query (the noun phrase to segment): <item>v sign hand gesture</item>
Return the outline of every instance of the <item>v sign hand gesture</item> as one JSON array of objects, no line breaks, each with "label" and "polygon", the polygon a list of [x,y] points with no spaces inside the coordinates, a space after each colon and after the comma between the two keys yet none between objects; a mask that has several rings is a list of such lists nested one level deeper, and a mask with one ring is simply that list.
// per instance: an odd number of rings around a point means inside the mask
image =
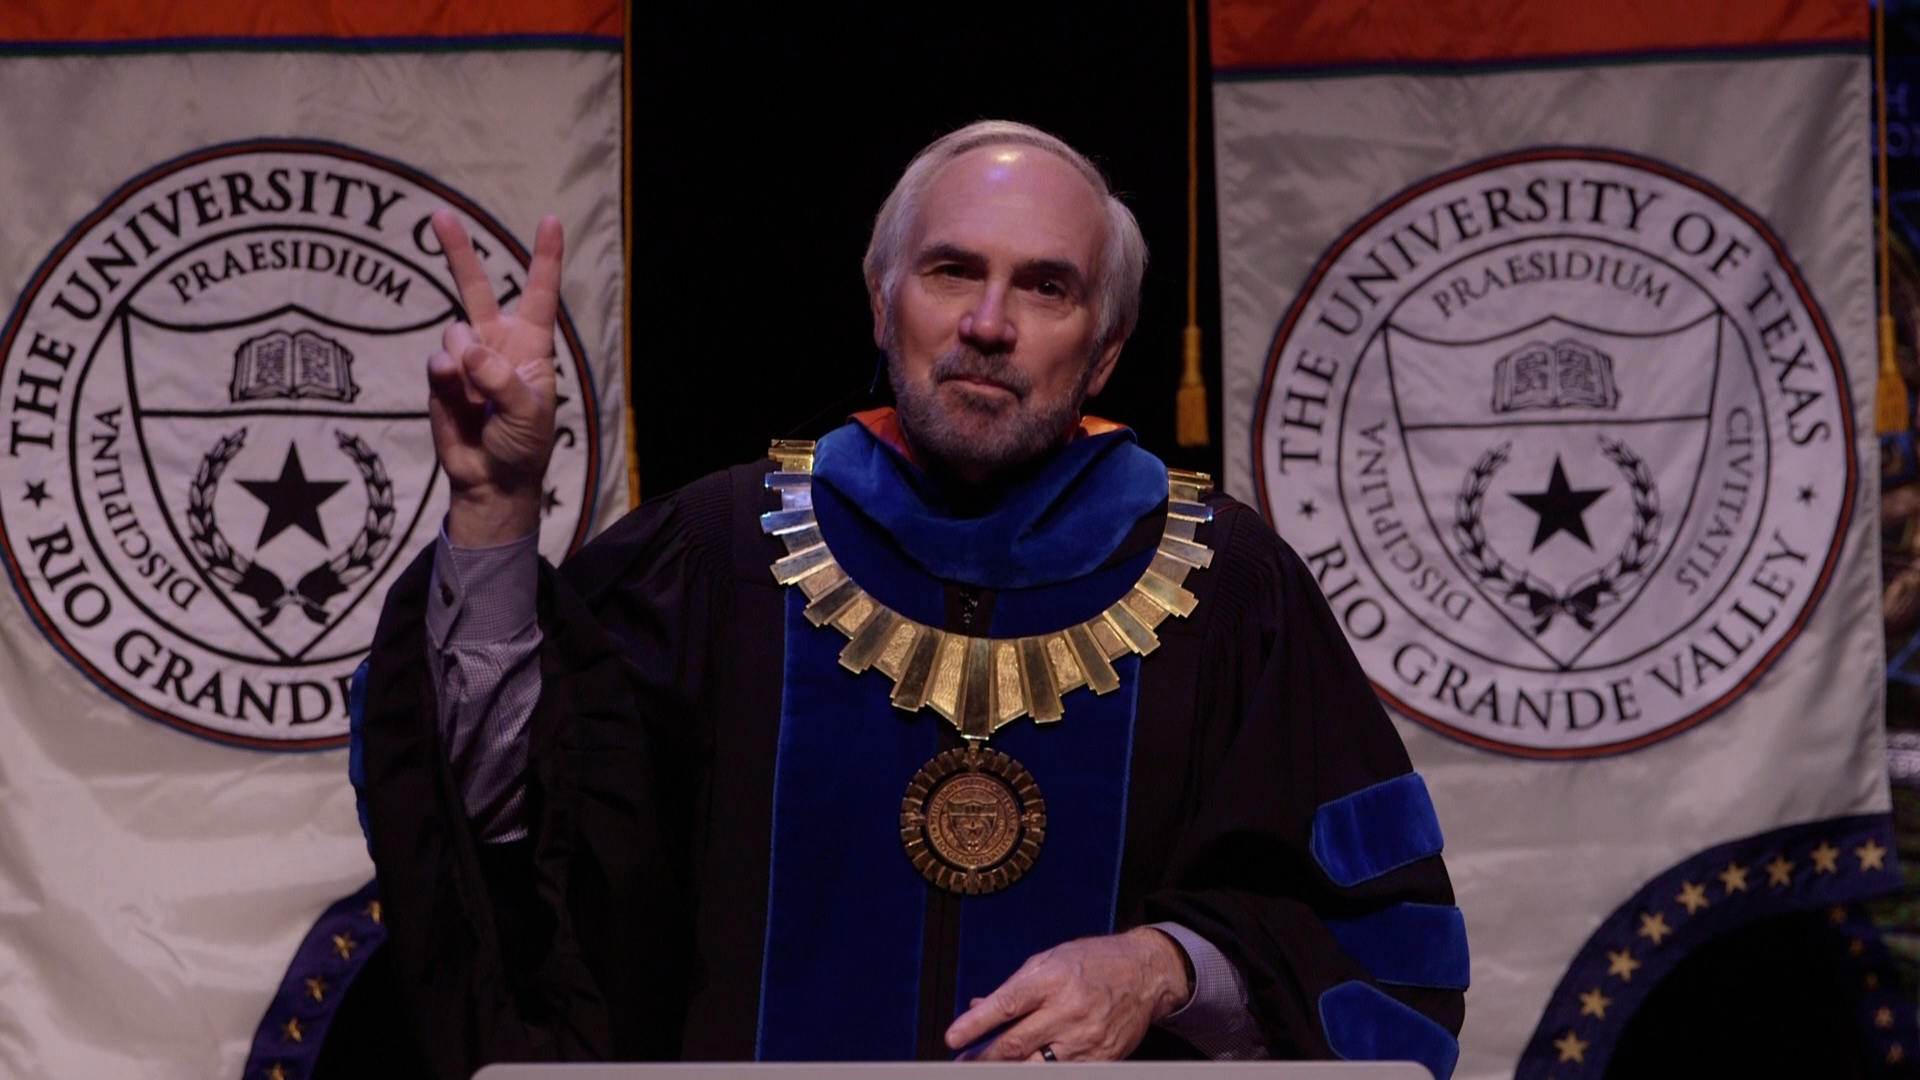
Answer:
[{"label": "v sign hand gesture", "polygon": [[517,540],[537,530],[540,518],[541,484],[555,443],[555,322],[559,306],[563,233],[558,219],[548,215],[539,224],[527,282],[514,315],[504,315],[466,231],[451,211],[435,212],[431,221],[470,322],[450,325],[443,338],[443,350],[428,360],[429,410],[436,453],[451,485],[448,538],[457,547],[491,546]]}]

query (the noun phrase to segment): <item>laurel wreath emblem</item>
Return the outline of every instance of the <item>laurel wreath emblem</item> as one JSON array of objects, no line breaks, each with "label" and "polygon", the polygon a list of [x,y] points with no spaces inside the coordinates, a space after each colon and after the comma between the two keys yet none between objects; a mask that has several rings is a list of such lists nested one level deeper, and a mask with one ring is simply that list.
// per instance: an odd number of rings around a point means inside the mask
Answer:
[{"label": "laurel wreath emblem", "polygon": [[394,518],[393,487],[380,458],[364,440],[344,431],[334,432],[341,451],[355,464],[367,495],[367,507],[361,528],[345,549],[302,575],[291,588],[274,572],[240,554],[222,534],[214,509],[214,498],[223,471],[244,446],[247,430],[244,426],[221,438],[204,457],[190,486],[187,514],[189,544],[211,576],[235,593],[253,600],[260,608],[258,624],[270,625],[285,606],[297,605],[311,622],[324,625],[330,618],[325,605],[371,573],[391,543]]},{"label": "laurel wreath emblem", "polygon": [[1524,609],[1532,619],[1535,636],[1544,633],[1559,615],[1569,615],[1583,630],[1594,630],[1596,614],[1620,602],[1648,570],[1658,545],[1661,517],[1657,487],[1647,464],[1622,442],[1599,436],[1602,452],[1620,471],[1634,500],[1633,527],[1618,553],[1602,567],[1579,578],[1564,593],[1529,570],[1504,559],[1489,543],[1483,516],[1485,499],[1494,477],[1510,461],[1511,441],[1488,450],[1471,468],[1456,501],[1453,533],[1467,566],[1509,606]]}]

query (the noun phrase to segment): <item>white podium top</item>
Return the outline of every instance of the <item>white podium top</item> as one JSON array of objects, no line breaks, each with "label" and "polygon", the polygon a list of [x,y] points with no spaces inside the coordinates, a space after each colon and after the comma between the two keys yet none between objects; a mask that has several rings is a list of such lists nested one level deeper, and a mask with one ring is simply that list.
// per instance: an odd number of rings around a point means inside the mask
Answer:
[{"label": "white podium top", "polygon": [[1224,1080],[1434,1080],[1421,1064],[1406,1062],[1264,1062],[1223,1063],[1176,1061],[1170,1062],[969,1064],[938,1062],[868,1063],[824,1063],[552,1064],[490,1065],[475,1074],[474,1080],[753,1080],[959,1080],[965,1077],[986,1080],[1182,1080],[1199,1074]]}]

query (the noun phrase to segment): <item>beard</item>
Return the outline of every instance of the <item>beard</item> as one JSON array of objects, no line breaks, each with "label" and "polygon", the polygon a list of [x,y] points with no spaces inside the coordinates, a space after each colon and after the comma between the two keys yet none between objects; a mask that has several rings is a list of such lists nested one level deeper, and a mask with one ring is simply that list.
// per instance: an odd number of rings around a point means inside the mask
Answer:
[{"label": "beard", "polygon": [[[1072,393],[1060,401],[1035,401],[1032,380],[1002,355],[982,352],[963,344],[938,357],[924,383],[910,382],[903,374],[896,340],[888,342],[888,371],[899,420],[915,450],[935,464],[966,474],[997,475],[1013,470],[1063,442],[1080,419],[1094,367],[1090,356]],[[959,378],[983,380],[1008,391],[1013,400],[988,400],[962,393],[941,394],[943,384]]]}]

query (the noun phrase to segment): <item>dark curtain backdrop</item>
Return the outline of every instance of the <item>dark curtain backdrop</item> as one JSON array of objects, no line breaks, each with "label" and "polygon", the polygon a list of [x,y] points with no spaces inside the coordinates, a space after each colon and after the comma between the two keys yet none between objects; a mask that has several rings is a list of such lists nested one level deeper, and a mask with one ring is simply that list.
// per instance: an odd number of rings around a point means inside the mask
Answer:
[{"label": "dark curtain backdrop", "polygon": [[1207,91],[1201,85],[1201,308],[1215,443],[1207,449],[1181,450],[1174,443],[1174,408],[1185,319],[1187,40],[1185,7],[1179,0],[1126,3],[1090,0],[977,0],[963,5],[896,3],[635,4],[634,18],[633,377],[643,494],[656,497],[712,470],[761,456],[774,437],[816,437],[875,400],[865,395],[877,360],[859,267],[873,214],[913,153],[937,135],[978,118],[1014,118],[1050,130],[1096,159],[1141,221],[1151,252],[1141,322],[1109,387],[1090,410],[1134,426],[1146,446],[1176,465],[1219,472],[1218,286]]}]

